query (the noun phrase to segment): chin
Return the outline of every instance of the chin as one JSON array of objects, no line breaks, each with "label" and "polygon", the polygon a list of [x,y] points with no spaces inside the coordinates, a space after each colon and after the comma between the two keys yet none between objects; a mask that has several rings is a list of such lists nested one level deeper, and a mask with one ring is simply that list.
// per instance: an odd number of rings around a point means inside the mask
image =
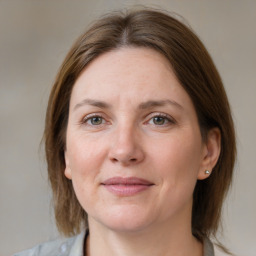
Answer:
[{"label": "chin", "polygon": [[120,221],[110,222],[112,223],[106,223],[105,227],[106,226],[109,230],[115,231],[113,232],[126,233],[137,233],[142,231],[146,229],[148,225],[147,224],[149,223],[141,222],[136,221],[138,220],[129,221],[125,220],[127,221],[125,223]]},{"label": "chin", "polygon": [[110,230],[117,232],[123,232],[127,233],[134,232],[138,232],[143,230],[147,228],[152,222],[152,216],[147,216],[149,215],[144,212],[142,212],[137,209],[137,207],[124,207],[117,209],[113,209],[109,212],[105,213],[102,212],[102,215],[95,218],[93,219],[97,220],[97,222],[106,227]]}]

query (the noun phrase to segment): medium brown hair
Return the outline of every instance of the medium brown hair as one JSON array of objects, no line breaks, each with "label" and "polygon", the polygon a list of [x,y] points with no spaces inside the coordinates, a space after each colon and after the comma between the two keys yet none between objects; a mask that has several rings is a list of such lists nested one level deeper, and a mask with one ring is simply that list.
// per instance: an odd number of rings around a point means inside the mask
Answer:
[{"label": "medium brown hair", "polygon": [[64,156],[66,131],[68,119],[69,103],[73,85],[81,73],[90,62],[105,52],[124,47],[144,47],[152,49],[162,54],[169,62],[175,73],[177,78],[192,100],[196,110],[203,140],[207,138],[207,131],[214,127],[219,127],[221,134],[221,152],[217,163],[208,179],[198,181],[195,188],[193,198],[192,225],[192,232],[197,238],[202,239],[206,236],[215,235],[220,223],[222,204],[231,182],[236,153],[235,134],[231,113],[227,97],[220,77],[210,56],[202,43],[192,30],[177,19],[163,12],[150,9],[144,9],[127,12],[113,13],[102,18],[92,25],[88,31],[78,38],[65,59],[58,74],[50,95],[47,111],[44,137],[49,178],[53,192],[55,215],[58,229],[67,236],[78,233],[82,227],[87,226],[87,215],[77,200],[71,181],[64,176],[65,163]]}]

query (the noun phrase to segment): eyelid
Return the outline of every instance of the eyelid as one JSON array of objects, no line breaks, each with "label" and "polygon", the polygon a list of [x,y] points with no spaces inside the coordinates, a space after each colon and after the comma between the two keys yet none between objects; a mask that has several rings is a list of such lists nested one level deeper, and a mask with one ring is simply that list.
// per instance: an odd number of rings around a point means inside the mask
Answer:
[{"label": "eyelid", "polygon": [[107,124],[107,121],[103,114],[102,113],[98,113],[99,112],[95,113],[91,113],[84,116],[83,116],[79,122],[79,125],[83,125],[94,126],[87,123],[87,121],[88,121],[94,117],[99,117],[103,119],[104,121],[105,122],[99,125],[97,125],[98,127],[105,124],[106,122]]},{"label": "eyelid", "polygon": [[[86,125],[88,120],[89,120],[94,117],[99,117],[103,119],[104,121],[104,123],[100,125],[97,126],[99,126],[103,125],[109,122],[103,113],[96,112],[93,113],[87,114],[83,116],[79,122],[79,125]],[[152,118],[157,117],[162,117],[168,120],[169,123],[175,124],[176,122],[176,121],[173,117],[168,114],[159,112],[153,112],[149,114],[148,114],[144,123],[145,124],[147,124]],[[88,126],[93,126],[89,124],[88,124]],[[164,124],[166,125],[161,125],[164,126],[169,124]]]},{"label": "eyelid", "polygon": [[88,114],[85,114],[87,115],[83,116],[81,120],[84,121],[85,121],[93,117],[102,117],[103,119],[103,115],[100,113],[92,113]]},{"label": "eyelid", "polygon": [[148,123],[152,118],[157,117],[161,117],[165,118],[170,122],[168,123],[172,123],[175,124],[176,122],[176,120],[171,116],[165,113],[157,112],[152,112],[154,113],[150,113],[148,116],[146,123]]}]

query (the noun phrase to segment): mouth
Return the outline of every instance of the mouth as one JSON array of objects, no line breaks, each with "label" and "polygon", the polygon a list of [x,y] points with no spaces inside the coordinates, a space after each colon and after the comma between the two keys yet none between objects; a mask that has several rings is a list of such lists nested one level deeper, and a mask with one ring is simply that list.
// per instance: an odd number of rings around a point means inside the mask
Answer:
[{"label": "mouth", "polygon": [[114,195],[121,196],[132,196],[140,193],[151,188],[154,184],[151,182],[147,180],[135,177],[130,177],[126,178],[120,177],[115,177],[108,179],[101,183],[101,185]]}]

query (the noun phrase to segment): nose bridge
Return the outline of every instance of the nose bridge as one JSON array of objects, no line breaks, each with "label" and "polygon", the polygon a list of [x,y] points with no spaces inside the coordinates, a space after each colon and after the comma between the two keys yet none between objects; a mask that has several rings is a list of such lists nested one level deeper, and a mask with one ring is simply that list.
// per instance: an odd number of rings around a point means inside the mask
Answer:
[{"label": "nose bridge", "polygon": [[119,153],[126,154],[132,154],[132,153],[136,147],[136,132],[137,132],[133,124],[119,124],[116,130],[114,137],[114,143],[113,148],[115,148]]},{"label": "nose bridge", "polygon": [[132,122],[126,123],[128,122],[123,122],[118,124],[116,128],[113,132],[113,140],[111,143],[110,153],[109,155],[111,160],[115,162],[119,162],[124,164],[128,164],[132,163],[139,162],[143,159],[143,155],[142,146],[140,142],[138,131],[138,128]]}]

